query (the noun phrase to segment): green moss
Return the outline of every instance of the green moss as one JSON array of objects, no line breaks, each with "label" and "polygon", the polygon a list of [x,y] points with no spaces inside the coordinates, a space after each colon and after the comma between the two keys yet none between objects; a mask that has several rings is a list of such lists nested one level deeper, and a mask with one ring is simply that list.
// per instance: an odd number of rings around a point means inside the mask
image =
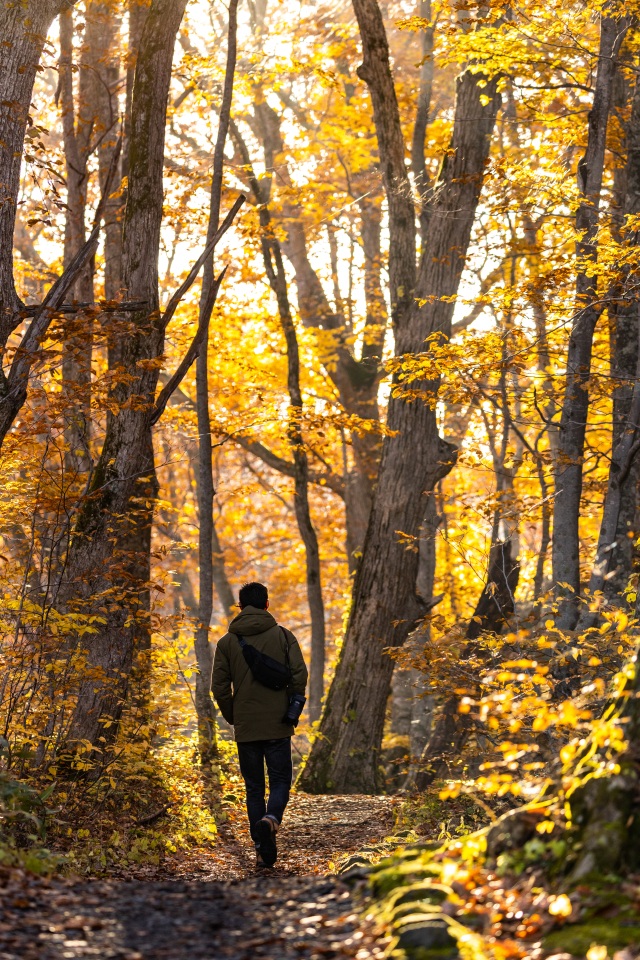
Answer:
[{"label": "green moss", "polygon": [[441,908],[436,904],[425,901],[412,901],[400,904],[391,909],[388,914],[390,921],[396,924],[400,921],[408,917],[417,915],[424,916],[441,916]]},{"label": "green moss", "polygon": [[381,862],[371,878],[371,883],[375,896],[383,897],[401,886],[405,887],[410,884],[429,879],[439,877],[440,870],[438,866],[432,863],[430,857],[426,852],[416,856],[415,850],[409,854],[404,850],[401,855]]},{"label": "green moss", "polygon": [[389,901],[390,907],[394,909],[404,904],[426,901],[431,904],[442,904],[449,896],[453,895],[451,888],[442,884],[429,882],[419,882],[402,888],[390,896]]},{"label": "green moss", "polygon": [[552,932],[544,939],[543,944],[546,951],[555,952],[564,952],[577,956],[584,956],[593,944],[606,946],[610,952],[640,943],[640,920],[613,918],[604,919],[600,918],[580,923],[566,925],[561,929]]}]

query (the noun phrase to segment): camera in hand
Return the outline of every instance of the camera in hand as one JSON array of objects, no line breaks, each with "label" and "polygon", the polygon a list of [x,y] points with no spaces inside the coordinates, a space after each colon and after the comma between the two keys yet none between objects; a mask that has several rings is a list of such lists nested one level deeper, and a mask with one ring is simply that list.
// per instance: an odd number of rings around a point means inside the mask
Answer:
[{"label": "camera in hand", "polygon": [[303,709],[306,702],[306,697],[295,692],[290,698],[288,707],[282,722],[296,727]]}]

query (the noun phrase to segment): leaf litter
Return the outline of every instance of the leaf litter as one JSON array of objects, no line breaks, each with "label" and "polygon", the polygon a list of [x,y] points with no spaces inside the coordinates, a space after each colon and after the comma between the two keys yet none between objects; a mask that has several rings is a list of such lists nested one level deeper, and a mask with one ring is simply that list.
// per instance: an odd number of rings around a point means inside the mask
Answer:
[{"label": "leaf litter", "polygon": [[214,846],[168,857],[158,866],[134,867],[106,880],[41,878],[16,869],[0,871],[0,960],[56,960],[97,957],[106,960],[245,960],[258,957],[286,960],[290,958],[382,960],[387,942],[371,921],[362,919],[363,902],[330,871],[337,858],[354,853],[365,845],[382,841],[392,830],[394,799],[386,797],[315,797],[294,794],[278,839],[280,855],[276,869],[258,871],[242,808],[230,807]]}]

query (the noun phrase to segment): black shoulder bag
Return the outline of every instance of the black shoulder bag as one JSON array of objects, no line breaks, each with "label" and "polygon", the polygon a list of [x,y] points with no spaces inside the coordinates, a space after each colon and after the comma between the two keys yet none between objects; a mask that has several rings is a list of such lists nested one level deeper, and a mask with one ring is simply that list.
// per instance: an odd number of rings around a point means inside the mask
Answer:
[{"label": "black shoulder bag", "polygon": [[286,689],[291,683],[291,672],[289,660],[289,647],[287,638],[285,633],[285,665],[258,650],[244,639],[241,635],[237,635],[246,662],[253,677],[256,681],[270,689],[278,691]]}]

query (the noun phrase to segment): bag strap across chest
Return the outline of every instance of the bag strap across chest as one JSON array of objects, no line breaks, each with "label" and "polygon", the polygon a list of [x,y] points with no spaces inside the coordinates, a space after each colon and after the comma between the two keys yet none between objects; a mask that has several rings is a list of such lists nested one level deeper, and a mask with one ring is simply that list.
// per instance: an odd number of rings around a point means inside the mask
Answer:
[{"label": "bag strap across chest", "polygon": [[291,681],[291,671],[289,655],[289,641],[285,629],[280,627],[285,639],[285,664],[267,655],[248,642],[242,635],[236,635],[249,671],[257,682],[272,690],[283,690],[289,688]]}]

